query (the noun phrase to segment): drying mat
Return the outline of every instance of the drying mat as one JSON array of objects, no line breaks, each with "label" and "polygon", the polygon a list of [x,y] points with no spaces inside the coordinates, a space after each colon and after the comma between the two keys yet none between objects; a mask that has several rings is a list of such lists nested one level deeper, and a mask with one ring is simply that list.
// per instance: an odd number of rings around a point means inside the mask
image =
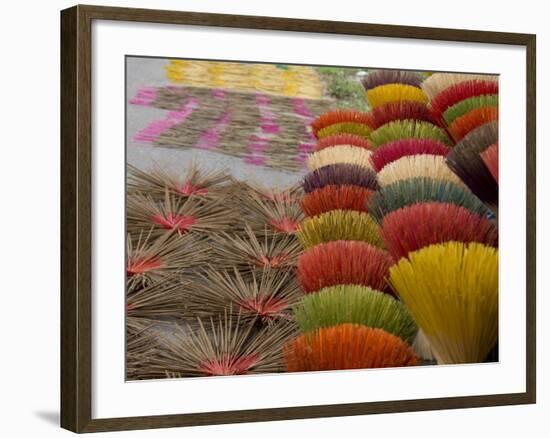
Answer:
[{"label": "drying mat", "polygon": [[129,104],[150,106],[156,108],[169,110],[164,119],[153,121],[133,137],[135,142],[146,142],[169,147],[194,148],[204,149],[222,153],[241,158],[248,164],[275,168],[279,170],[298,171],[303,170],[305,160],[314,147],[315,139],[311,133],[310,124],[317,116],[332,109],[334,103],[328,100],[293,98],[255,93],[223,90],[216,88],[167,86],[158,88],[152,87],[141,88]]},{"label": "drying mat", "polygon": [[166,76],[172,83],[193,86],[230,89],[238,91],[257,92],[273,95],[280,95],[290,97],[300,97],[314,99],[319,99],[323,97],[323,85],[317,72],[312,67],[300,66],[290,66],[279,64],[260,64],[205,61],[171,60],[166,67]]}]

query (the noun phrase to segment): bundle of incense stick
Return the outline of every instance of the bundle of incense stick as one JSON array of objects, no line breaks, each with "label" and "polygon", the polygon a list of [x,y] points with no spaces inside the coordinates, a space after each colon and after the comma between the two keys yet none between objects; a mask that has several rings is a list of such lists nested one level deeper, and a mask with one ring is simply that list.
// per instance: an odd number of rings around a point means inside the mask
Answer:
[{"label": "bundle of incense stick", "polygon": [[250,92],[259,92],[274,95],[281,95],[289,97],[305,97],[318,100],[323,94],[323,86],[319,76],[312,67],[304,66],[224,62],[214,61],[171,60],[165,68],[167,78],[175,84],[184,84],[201,87],[220,88]]}]

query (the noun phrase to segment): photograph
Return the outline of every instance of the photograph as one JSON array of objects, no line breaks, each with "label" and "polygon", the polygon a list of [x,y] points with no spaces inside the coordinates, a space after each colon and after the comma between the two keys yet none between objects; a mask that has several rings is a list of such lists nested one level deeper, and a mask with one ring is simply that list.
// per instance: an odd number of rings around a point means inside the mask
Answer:
[{"label": "photograph", "polygon": [[126,381],[251,375],[474,364],[499,362],[499,75],[473,72],[402,70],[373,66],[306,65],[125,55],[125,137],[126,171],[125,194],[126,264],[125,311],[125,375]]},{"label": "photograph", "polygon": [[550,269],[543,269],[550,211],[543,203],[546,182],[544,138],[550,140],[543,106],[550,101],[550,87],[536,80],[550,73],[539,53],[550,47],[550,27],[541,2],[516,5],[493,1],[445,7],[433,0],[421,5],[406,0],[364,6],[350,0],[336,2],[185,0],[115,0],[85,3],[32,1],[7,3],[3,23],[3,162],[4,214],[0,215],[8,242],[3,244],[2,359],[2,436],[50,438],[96,433],[102,438],[140,437],[229,438],[356,437],[539,438],[550,422],[550,379],[543,379],[550,328],[545,319],[544,291],[550,287]]}]

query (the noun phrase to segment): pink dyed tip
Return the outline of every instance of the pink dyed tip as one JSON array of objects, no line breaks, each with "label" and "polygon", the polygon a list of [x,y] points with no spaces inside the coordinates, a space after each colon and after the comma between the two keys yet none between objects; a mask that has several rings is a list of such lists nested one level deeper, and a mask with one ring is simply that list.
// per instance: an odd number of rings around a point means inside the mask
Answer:
[{"label": "pink dyed tip", "polygon": [[156,224],[167,230],[176,229],[180,232],[186,232],[190,230],[197,220],[192,216],[176,215],[172,215],[170,212],[166,217],[160,214],[154,215],[151,220]]},{"label": "pink dyed tip", "polygon": [[218,359],[214,359],[204,362],[198,366],[199,370],[210,376],[221,376],[245,374],[249,369],[258,363],[259,359],[258,354],[250,354],[244,356],[235,358],[228,356]]},{"label": "pink dyed tip", "polygon": [[188,182],[185,184],[176,186],[176,191],[180,194],[184,196],[199,195],[203,195],[208,193],[208,189],[204,188],[199,187],[201,186],[190,184],[192,183]]},{"label": "pink dyed tip", "polygon": [[282,299],[271,298],[267,299],[256,298],[248,300],[239,302],[240,307],[244,310],[258,315],[265,318],[268,317],[272,317],[288,307],[288,303],[286,300]]},{"label": "pink dyed tip", "polygon": [[298,221],[292,219],[287,217],[284,217],[280,219],[270,219],[270,223],[275,230],[285,233],[294,233],[298,226]]},{"label": "pink dyed tip", "polygon": [[274,123],[265,123],[261,125],[262,132],[272,134],[278,134],[280,131],[280,129],[278,125]]},{"label": "pink dyed tip", "polygon": [[163,267],[160,259],[152,257],[149,258],[137,258],[128,260],[127,267],[127,275],[132,276],[141,274]]}]

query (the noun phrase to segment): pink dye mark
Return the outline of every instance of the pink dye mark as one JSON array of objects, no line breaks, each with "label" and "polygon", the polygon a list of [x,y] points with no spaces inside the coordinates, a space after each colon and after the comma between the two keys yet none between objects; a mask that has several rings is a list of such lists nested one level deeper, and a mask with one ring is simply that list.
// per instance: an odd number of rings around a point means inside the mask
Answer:
[{"label": "pink dye mark", "polygon": [[262,132],[268,134],[279,134],[280,130],[279,125],[274,122],[271,121],[267,123],[262,123],[260,127],[261,127]]},{"label": "pink dye mark", "polygon": [[212,97],[220,99],[224,99],[225,97],[225,91],[221,89],[213,89],[212,92]]},{"label": "pink dye mark", "polygon": [[304,166],[306,166],[306,164],[309,154],[305,152],[298,152],[298,153],[296,156],[296,161],[300,163]]},{"label": "pink dye mark", "polygon": [[306,104],[304,99],[296,98],[297,99],[293,99],[294,111],[297,114],[307,118],[313,119],[315,118],[314,114],[310,111]]},{"label": "pink dye mark", "polygon": [[192,226],[196,223],[196,219],[192,216],[176,215],[172,215],[170,212],[168,215],[164,216],[160,214],[155,215],[151,218],[152,222],[158,225],[167,230],[176,229],[180,232],[186,232],[190,230]]},{"label": "pink dye mark", "polygon": [[315,145],[310,143],[301,143],[298,145],[298,149],[299,151],[308,153],[314,150]]},{"label": "pink dye mark", "polygon": [[227,110],[227,112],[223,114],[221,118],[216,121],[214,125],[203,133],[199,139],[195,147],[203,149],[216,149],[219,145],[220,137],[230,123],[232,118],[231,112]]},{"label": "pink dye mark", "polygon": [[264,152],[267,148],[267,142],[257,142],[253,143],[250,143],[248,146],[249,150],[255,152],[260,152],[258,153]]},{"label": "pink dye mark", "polygon": [[143,142],[154,142],[166,131],[175,125],[184,122],[193,112],[199,105],[199,101],[195,98],[190,98],[179,110],[171,111],[168,113],[165,119],[152,121],[148,126],[138,132],[134,137],[134,141]]},{"label": "pink dye mark", "polygon": [[211,149],[215,148],[219,141],[220,134],[214,131],[207,131],[202,134],[197,143],[195,147],[203,149]]},{"label": "pink dye mark", "polygon": [[198,366],[199,370],[210,376],[217,376],[238,375],[246,373],[250,368],[256,365],[259,361],[259,356],[256,354],[251,354],[240,357],[225,356],[220,359],[212,359],[202,363]]},{"label": "pink dye mark", "polygon": [[316,138],[309,127],[315,118],[313,114],[308,108],[304,99],[297,98],[293,99],[294,111],[297,114],[303,117],[304,125],[304,132],[309,142],[305,142],[299,143],[297,149],[296,161],[300,163],[305,167],[309,153],[313,151],[315,146]]},{"label": "pink dye mark", "polygon": [[244,161],[249,164],[255,165],[262,166],[266,164],[266,160],[265,151],[267,150],[269,139],[254,135],[250,137],[251,142],[248,144],[248,148],[249,152],[248,156],[244,158]]},{"label": "pink dye mark", "polygon": [[256,101],[259,108],[260,113],[261,117],[261,123],[260,127],[262,132],[270,134],[278,134],[280,130],[278,125],[276,122],[276,117],[275,113],[271,110],[269,108],[270,101],[268,97],[264,95],[256,95]]},{"label": "pink dye mark", "polygon": [[144,87],[139,89],[135,97],[129,100],[129,104],[149,106],[155,101],[157,96],[157,92],[156,88],[152,87]]},{"label": "pink dye mark", "polygon": [[268,108],[270,107],[262,107],[260,112],[263,118],[269,120],[274,120],[276,117],[275,113],[269,109]]},{"label": "pink dye mark", "polygon": [[298,226],[298,221],[292,219],[288,217],[284,217],[280,219],[276,219],[272,218],[269,223],[272,225],[275,230],[285,233],[294,233]]},{"label": "pink dye mark", "polygon": [[158,120],[152,122],[147,126],[143,129],[138,132],[133,138],[134,141],[139,142],[153,142],[166,130],[172,125],[165,120]]},{"label": "pink dye mark", "polygon": [[257,94],[256,97],[256,101],[257,105],[262,106],[266,106],[270,104],[270,100],[268,97],[268,96],[261,94]]},{"label": "pink dye mark", "polygon": [[272,135],[280,134],[280,127],[277,123],[275,113],[269,109],[270,101],[268,96],[261,94],[256,94],[256,103],[257,103],[261,118],[259,129],[259,135],[253,135],[249,138],[248,149],[249,153],[247,157],[243,158],[245,163],[260,166],[265,166],[268,158],[265,156],[265,152],[268,148]]},{"label": "pink dye mark", "polygon": [[199,187],[201,186],[191,184],[190,182],[185,183],[187,184],[181,185],[177,185],[175,188],[178,193],[185,196],[198,195],[203,195],[208,193],[208,189],[204,188]]},{"label": "pink dye mark", "polygon": [[132,276],[142,274],[162,267],[162,263],[160,259],[153,257],[147,258],[137,258],[128,260],[127,267],[127,275]]}]

